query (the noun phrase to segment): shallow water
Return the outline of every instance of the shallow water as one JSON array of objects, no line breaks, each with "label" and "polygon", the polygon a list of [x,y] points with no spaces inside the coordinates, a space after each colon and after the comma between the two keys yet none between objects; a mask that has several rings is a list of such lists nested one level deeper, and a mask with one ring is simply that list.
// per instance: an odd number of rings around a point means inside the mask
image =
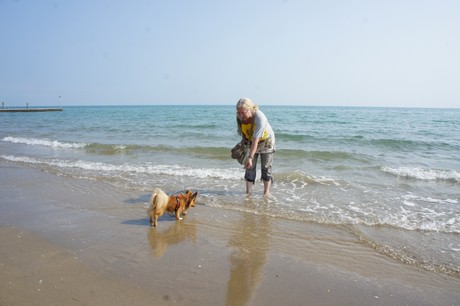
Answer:
[{"label": "shallow water", "polygon": [[172,194],[188,188],[199,190],[201,203],[217,209],[238,211],[295,221],[343,227],[368,245],[389,257],[413,265],[458,276],[460,272],[460,151],[460,110],[432,109],[321,107],[260,107],[268,118],[276,134],[277,148],[274,165],[274,183],[271,199],[262,198],[262,184],[258,182],[249,206],[244,191],[243,171],[236,161],[230,159],[230,148],[240,139],[236,132],[234,106],[115,106],[111,107],[67,107],[63,112],[37,113],[0,113],[0,159],[38,169],[56,175],[93,181],[147,194],[157,186]]},{"label": "shallow water", "polygon": [[[163,215],[157,228],[151,228],[146,213],[147,203],[150,193],[120,189],[101,182],[58,176],[0,160],[0,184],[6,188],[1,189],[0,226],[31,230],[64,249],[77,261],[109,279],[118,279],[130,286],[143,290],[178,305],[216,305],[225,300],[227,305],[265,305],[285,301],[292,305],[304,305],[306,299],[315,304],[353,304],[371,305],[378,299],[382,304],[455,305],[460,295],[458,278],[435,272],[413,263],[397,260],[364,240],[355,225],[334,225],[286,220],[252,212],[261,204],[253,197],[241,197],[241,212],[206,206],[201,197],[197,207],[192,209],[182,221],[175,221],[173,216]],[[392,236],[376,227],[363,227],[375,230],[386,238]],[[44,275],[39,278],[48,281]]]}]

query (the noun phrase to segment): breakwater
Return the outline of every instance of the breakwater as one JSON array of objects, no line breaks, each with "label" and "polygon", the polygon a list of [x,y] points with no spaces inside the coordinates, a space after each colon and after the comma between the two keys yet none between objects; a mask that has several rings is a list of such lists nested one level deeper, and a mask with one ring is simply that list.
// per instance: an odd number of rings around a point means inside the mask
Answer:
[{"label": "breakwater", "polygon": [[40,112],[57,111],[63,111],[63,108],[2,108],[4,109],[0,109],[0,112]]}]

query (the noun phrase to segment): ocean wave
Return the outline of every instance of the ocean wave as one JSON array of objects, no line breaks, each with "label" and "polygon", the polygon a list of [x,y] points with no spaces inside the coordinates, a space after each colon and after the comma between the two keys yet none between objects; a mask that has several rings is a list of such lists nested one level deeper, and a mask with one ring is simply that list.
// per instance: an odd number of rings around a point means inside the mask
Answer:
[{"label": "ocean wave", "polygon": [[192,154],[196,156],[204,158],[223,159],[228,159],[230,155],[230,147],[206,147],[202,146],[190,147],[176,147],[160,144],[154,146],[150,145],[124,144],[87,143],[71,142],[66,142],[54,140],[6,136],[1,140],[15,144],[25,144],[31,146],[35,146],[46,147],[54,149],[82,149],[89,153],[103,155],[125,154],[136,151],[149,153],[152,152],[158,152],[162,153],[167,152],[173,153],[176,152],[182,154]]},{"label": "ocean wave", "polygon": [[307,159],[315,161],[325,162],[338,161],[345,161],[350,160],[363,162],[367,162],[369,159],[366,155],[362,154],[348,152],[342,151],[308,151],[300,149],[288,149],[284,148],[284,149],[277,151],[276,155],[282,158],[291,159]]},{"label": "ocean wave", "polygon": [[188,154],[192,154],[198,157],[207,159],[210,158],[221,160],[228,160],[230,156],[230,154],[231,148],[225,147],[207,147],[201,146],[203,147],[195,147],[173,148],[169,148],[170,151],[177,151],[180,153],[188,155]]},{"label": "ocean wave", "polygon": [[289,184],[293,186],[298,186],[305,187],[308,185],[313,185],[320,184],[318,185],[337,186],[341,186],[340,182],[331,178],[313,176],[303,172],[304,171],[296,171],[292,172],[281,172],[276,174],[275,179],[277,184]]},{"label": "ocean wave", "polygon": [[288,141],[295,142],[313,142],[317,139],[313,136],[302,134],[295,134],[288,132],[280,132],[276,134],[276,137],[279,142],[290,142]]},{"label": "ocean wave", "polygon": [[122,152],[125,152],[142,148],[142,146],[133,145],[113,144],[90,143],[72,142],[66,142],[55,140],[28,138],[7,136],[2,139],[2,141],[8,142],[16,144],[25,144],[31,146],[35,146],[48,147],[54,149],[83,149],[90,152],[100,154],[106,155],[110,155]]},{"label": "ocean wave", "polygon": [[42,146],[54,148],[74,149],[78,149],[86,147],[89,144],[83,143],[61,142],[60,141],[52,140],[41,139],[29,138],[15,137],[7,136],[2,139],[3,141],[18,144],[23,144],[35,146]]},{"label": "ocean wave", "polygon": [[226,179],[241,179],[241,173],[240,169],[193,168],[176,165],[155,165],[150,163],[138,164],[131,164],[127,163],[118,165],[100,162],[78,160],[76,161],[56,159],[46,160],[48,159],[40,159],[29,157],[22,157],[7,155],[1,155],[0,157],[6,160],[14,162],[19,162],[29,164],[39,164],[43,166],[62,168],[61,169],[71,168],[94,172],[104,172],[114,174],[136,174],[159,175],[182,176],[186,176],[196,178],[203,178]]},{"label": "ocean wave", "polygon": [[403,177],[416,179],[423,180],[435,180],[452,181],[460,184],[460,172],[454,170],[432,169],[417,168],[403,167],[382,167],[381,171],[392,174],[399,177]]},{"label": "ocean wave", "polygon": [[423,142],[413,141],[414,140],[409,140],[393,139],[390,138],[386,139],[375,139],[371,140],[371,143],[378,146],[386,147],[394,149],[409,149],[424,144]]}]

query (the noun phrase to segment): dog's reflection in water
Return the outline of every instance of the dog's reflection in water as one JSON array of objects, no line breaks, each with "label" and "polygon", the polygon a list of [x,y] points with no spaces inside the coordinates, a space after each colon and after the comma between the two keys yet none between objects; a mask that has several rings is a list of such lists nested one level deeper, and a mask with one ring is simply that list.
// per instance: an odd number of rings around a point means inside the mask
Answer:
[{"label": "dog's reflection in water", "polygon": [[154,256],[158,257],[162,257],[165,253],[170,245],[177,244],[188,240],[189,241],[196,242],[196,225],[192,222],[164,222],[164,226],[160,227],[150,227],[148,231],[148,240],[153,252]]}]

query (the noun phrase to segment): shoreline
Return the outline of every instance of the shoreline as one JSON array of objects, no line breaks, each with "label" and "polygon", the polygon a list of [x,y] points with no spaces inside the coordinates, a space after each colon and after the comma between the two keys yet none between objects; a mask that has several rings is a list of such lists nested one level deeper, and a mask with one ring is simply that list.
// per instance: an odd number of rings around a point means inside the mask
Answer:
[{"label": "shoreline", "polygon": [[345,228],[275,219],[258,215],[209,207],[198,199],[198,203],[181,222],[164,215],[160,220],[158,228],[150,228],[146,212],[149,192],[121,190],[99,182],[58,176],[0,160],[1,177],[0,236],[1,251],[0,270],[0,304],[35,304],[39,305],[88,304],[102,304],[123,305],[127,303],[169,305],[307,305],[456,305],[460,299],[460,279],[403,264],[393,260],[364,245]]}]

